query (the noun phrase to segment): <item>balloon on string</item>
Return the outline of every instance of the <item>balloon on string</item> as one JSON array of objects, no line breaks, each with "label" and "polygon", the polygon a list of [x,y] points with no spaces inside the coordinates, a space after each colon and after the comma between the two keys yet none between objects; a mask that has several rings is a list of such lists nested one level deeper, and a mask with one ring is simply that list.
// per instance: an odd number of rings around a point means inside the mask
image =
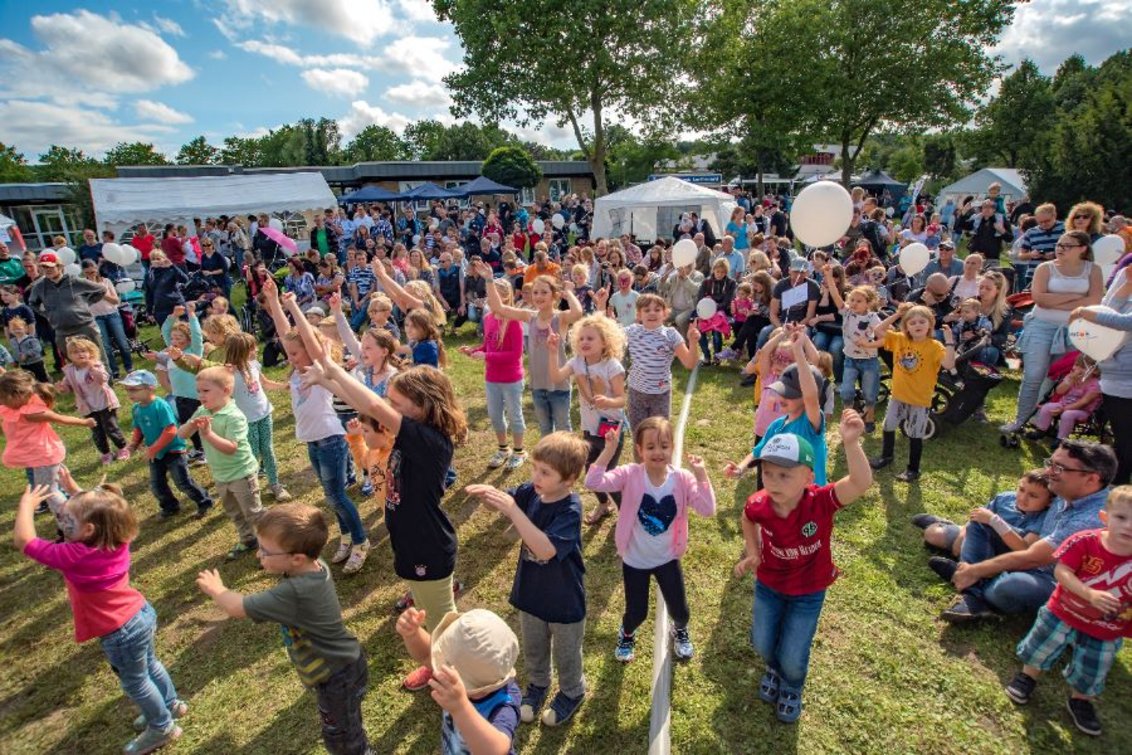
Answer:
[{"label": "balloon on string", "polygon": [[895,212],[894,208],[892,207],[887,207],[885,213],[888,218],[892,218],[894,216]]},{"label": "balloon on string", "polygon": [[54,250],[60,261],[64,266],[76,263],[77,259],[76,253],[70,247],[64,246]]},{"label": "balloon on string", "polygon": [[694,264],[698,255],[699,250],[695,242],[689,239],[684,239],[675,243],[672,249],[672,262],[675,267],[680,268]]},{"label": "balloon on string", "polygon": [[915,242],[908,245],[901,250],[899,256],[900,266],[906,275],[912,276],[916,275],[925,269],[930,261],[930,252],[924,244],[919,242]]},{"label": "balloon on string", "polygon": [[[1068,330],[1069,340],[1077,350],[1096,361],[1101,362],[1107,359],[1123,346],[1128,336],[1127,332],[1118,330],[1089,321],[1084,318],[1080,318],[1070,322]],[[1109,307],[1093,306],[1086,308],[1093,311],[1114,312]]]},{"label": "balloon on string", "polygon": [[284,230],[282,221],[280,219],[272,217],[269,221],[269,226],[274,229],[282,232]]},{"label": "balloon on string", "polygon": [[64,272],[68,275],[75,277],[81,277],[81,268],[77,263],[72,262],[64,266]]},{"label": "balloon on string", "polygon": [[551,222],[553,227],[557,229],[562,229],[565,224],[565,220],[560,214],[556,214],[551,217]]},{"label": "balloon on string", "polygon": [[543,234],[545,227],[544,221],[540,218],[536,218],[532,223],[531,226],[534,232],[535,233],[540,235]]},{"label": "balloon on string", "polygon": [[808,246],[819,247],[831,245],[843,237],[851,224],[853,209],[853,203],[849,193],[839,184],[832,181],[819,181],[803,189],[794,201],[790,213],[790,223],[796,237]]},{"label": "balloon on string", "polygon": [[118,281],[115,285],[116,292],[123,294],[132,292],[136,290],[136,282],[133,280],[128,278]]},{"label": "balloon on string", "polygon": [[697,303],[696,308],[697,316],[703,320],[707,320],[713,317],[718,312],[718,306],[715,300],[710,297],[704,297]]},{"label": "balloon on string", "polygon": [[1115,233],[1101,237],[1092,244],[1094,261],[1101,266],[1110,265],[1114,264],[1123,256],[1125,247],[1123,238]]},{"label": "balloon on string", "polygon": [[128,264],[126,261],[126,254],[120,245],[113,243],[103,243],[101,250],[102,257],[106,260],[116,265],[121,265]]},{"label": "balloon on string", "polygon": [[436,230],[439,226],[439,222],[437,218],[432,218],[429,223],[429,230]]}]

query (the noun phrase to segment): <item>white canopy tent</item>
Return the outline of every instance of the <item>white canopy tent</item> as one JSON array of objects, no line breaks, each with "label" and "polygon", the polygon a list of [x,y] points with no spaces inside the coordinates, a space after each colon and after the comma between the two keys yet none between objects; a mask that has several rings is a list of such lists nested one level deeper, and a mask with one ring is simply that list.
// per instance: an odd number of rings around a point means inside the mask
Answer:
[{"label": "white canopy tent", "polygon": [[966,176],[940,190],[937,195],[944,200],[950,198],[958,200],[965,196],[972,195],[979,197],[986,197],[989,185],[998,181],[1002,186],[1002,196],[1007,200],[1017,201],[1027,194],[1027,189],[1025,181],[1018,170],[1007,168],[985,168]]},{"label": "white canopy tent", "polygon": [[250,214],[295,212],[305,214],[309,225],[313,211],[336,206],[337,200],[320,172],[313,171],[275,174],[248,174],[178,178],[163,177],[145,178],[90,179],[90,186],[98,230],[112,230],[118,237],[125,229],[140,223],[155,226],[171,223],[182,224],[194,233],[193,219],[220,216],[246,216]]},{"label": "white canopy tent", "polygon": [[635,234],[638,239],[654,241],[663,237],[668,237],[684,212],[695,212],[710,225],[720,239],[731,213],[737,205],[733,197],[729,194],[701,186],[670,176],[643,183],[597,199],[594,204],[594,217],[591,237],[615,237],[625,233]]}]

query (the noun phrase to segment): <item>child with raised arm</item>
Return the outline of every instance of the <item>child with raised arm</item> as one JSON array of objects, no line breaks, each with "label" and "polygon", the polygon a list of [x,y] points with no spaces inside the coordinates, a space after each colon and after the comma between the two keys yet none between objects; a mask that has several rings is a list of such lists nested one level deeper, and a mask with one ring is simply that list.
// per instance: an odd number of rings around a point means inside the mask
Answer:
[{"label": "child with raised arm", "polygon": [[442,755],[506,755],[515,753],[513,742],[520,718],[520,694],[515,678],[514,664],[519,652],[519,643],[513,632],[499,616],[482,608],[462,613],[448,612],[431,630],[427,628],[428,618],[425,611],[409,607],[398,618],[396,627],[410,655],[418,662],[436,668],[435,674],[429,681],[432,697],[443,710],[440,749]]},{"label": "child with raised arm", "polygon": [[672,466],[674,439],[672,426],[666,418],[648,417],[633,428],[636,453],[641,462],[607,470],[607,466],[619,442],[619,429],[607,432],[605,450],[589,468],[585,482],[587,488],[607,492],[621,492],[622,500],[615,533],[616,548],[621,558],[626,606],[615,652],[617,661],[628,663],[635,658],[635,632],[648,615],[650,581],[655,577],[673,623],[672,635],[675,658],[688,661],[695,653],[688,629],[690,617],[680,560],[687,548],[689,510],[706,517],[714,515],[716,506],[715,495],[701,457],[687,456],[691,471]]},{"label": "child with raised arm", "polygon": [[[677,358],[689,371],[696,366],[698,345],[700,334],[694,325],[689,325],[686,343],[675,328],[664,325],[669,310],[664,299],[654,294],[643,294],[636,301],[637,321],[625,328],[630,358],[628,381],[628,420],[633,429],[647,417],[658,416],[666,419],[671,415],[672,360]],[[599,311],[604,311],[607,292],[603,288],[597,292]]]},{"label": "child with raised arm", "polygon": [[282,632],[284,646],[303,685],[315,692],[324,745],[332,755],[364,755],[370,753],[361,714],[361,704],[369,681],[366,654],[355,636],[344,627],[342,612],[330,570],[320,557],[329,535],[323,514],[315,507],[297,502],[273,506],[257,521],[258,557],[264,571],[284,577],[275,587],[247,596],[226,588],[217,570],[201,571],[196,585],[231,618],[249,618],[256,622],[277,622]]},{"label": "child with raised arm", "polygon": [[470,485],[464,490],[510,520],[523,541],[509,602],[519,611],[527,684],[519,711],[523,722],[533,722],[545,700],[551,680],[551,655],[558,671],[559,689],[540,719],[547,726],[561,725],[572,718],[585,697],[582,645],[585,625],[586,603],[581,535],[581,498],[571,490],[585,467],[588,447],[580,438],[560,430],[542,438],[532,451],[532,480],[506,493],[489,485]]},{"label": "child with raised arm", "polygon": [[[856,396],[858,381],[864,402],[864,417],[867,435],[875,431],[875,405],[878,399],[880,369],[875,329],[881,322],[878,312],[881,302],[876,289],[868,285],[856,285],[843,299],[839,286],[828,286],[830,297],[841,312],[844,362],[840,392],[843,405],[852,406]],[[832,275],[832,267],[828,265],[822,270],[826,276]]]},{"label": "child with raised arm", "polygon": [[[175,306],[172,313],[161,325],[161,331],[167,350],[154,355],[157,371],[166,373],[179,425],[184,425],[199,406],[196,390],[195,374],[177,365],[176,358],[169,356],[169,349],[178,358],[188,355],[203,356],[203,337],[199,320],[193,303]],[[194,434],[191,439],[194,449],[187,454],[189,463],[204,463],[203,448],[199,436]],[[187,321],[180,319],[187,314]]]},{"label": "child with raised arm", "polygon": [[[66,350],[68,362],[63,369],[64,378],[55,385],[60,392],[73,392],[78,413],[94,420],[91,430],[94,445],[101,453],[101,460],[104,465],[116,460],[127,460],[130,455],[125,437],[119,426],[117,413],[120,403],[110,384],[110,374],[102,363],[99,347],[92,341],[80,335],[67,339]],[[115,454],[111,449],[111,443],[117,449]]]},{"label": "child with raised arm", "polygon": [[865,423],[853,409],[844,410],[839,428],[849,473],[835,483],[819,486],[814,483],[815,455],[807,440],[791,434],[779,434],[761,449],[759,456],[765,488],[749,497],[741,517],[746,552],[734,569],[737,578],[750,571],[756,575],[751,636],[752,646],[765,660],[767,669],[759,685],[759,698],[775,706],[778,720],[788,723],[796,722],[802,711],[802,690],[808,671],[810,650],[828,587],[834,582],[839,573],[832,560],[831,539],[835,512],[862,496],[872,484],[872,472],[860,442]]}]

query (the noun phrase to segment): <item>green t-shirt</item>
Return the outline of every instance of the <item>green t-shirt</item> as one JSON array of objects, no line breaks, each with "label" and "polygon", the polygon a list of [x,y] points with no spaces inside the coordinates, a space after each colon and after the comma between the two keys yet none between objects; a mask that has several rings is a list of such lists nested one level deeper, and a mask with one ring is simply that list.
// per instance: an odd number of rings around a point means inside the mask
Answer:
[{"label": "green t-shirt", "polygon": [[248,441],[248,423],[245,416],[239,410],[234,401],[229,400],[227,404],[214,414],[201,405],[192,416],[194,419],[200,417],[212,417],[212,430],[220,437],[237,443],[237,450],[231,454],[222,453],[206,441],[202,444],[214,482],[230,482],[258,474],[258,463]]},{"label": "green t-shirt", "polygon": [[340,605],[328,565],[320,559],[318,563],[322,570],[286,577],[273,588],[244,597],[243,606],[248,617],[257,622],[279,621],[284,646],[304,685],[310,687],[326,681],[331,675],[359,657],[360,645],[356,637],[344,628]]}]

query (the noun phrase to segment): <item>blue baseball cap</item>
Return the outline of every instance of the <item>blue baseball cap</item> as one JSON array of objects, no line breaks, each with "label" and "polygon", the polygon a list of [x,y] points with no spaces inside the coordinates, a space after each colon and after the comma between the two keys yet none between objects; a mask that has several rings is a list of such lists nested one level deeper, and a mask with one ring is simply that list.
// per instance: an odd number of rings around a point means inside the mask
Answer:
[{"label": "blue baseball cap", "polygon": [[153,373],[147,370],[135,370],[126,375],[126,377],[120,381],[120,384],[127,387],[157,387],[159,384],[157,379]]}]

